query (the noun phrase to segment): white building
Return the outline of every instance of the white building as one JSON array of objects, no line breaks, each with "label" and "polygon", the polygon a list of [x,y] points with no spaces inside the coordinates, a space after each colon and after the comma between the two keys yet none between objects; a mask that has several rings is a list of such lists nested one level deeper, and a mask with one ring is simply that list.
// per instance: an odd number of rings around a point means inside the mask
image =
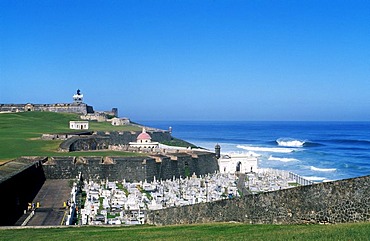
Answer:
[{"label": "white building", "polygon": [[241,173],[256,172],[258,168],[257,161],[257,157],[250,155],[242,153],[234,153],[232,154],[222,155],[218,160],[219,167],[220,173],[234,173],[238,172]]},{"label": "white building", "polygon": [[70,121],[69,124],[70,129],[81,130],[85,130],[89,129],[89,122],[87,121]]},{"label": "white building", "polygon": [[113,126],[115,126],[126,125],[130,123],[130,120],[127,118],[119,118],[115,117],[111,119],[111,122]]},{"label": "white building", "polygon": [[145,128],[143,128],[142,133],[139,134],[136,142],[131,142],[129,143],[130,147],[140,149],[147,149],[158,148],[159,146],[159,142],[152,142],[151,140],[151,136],[147,133],[146,132]]}]

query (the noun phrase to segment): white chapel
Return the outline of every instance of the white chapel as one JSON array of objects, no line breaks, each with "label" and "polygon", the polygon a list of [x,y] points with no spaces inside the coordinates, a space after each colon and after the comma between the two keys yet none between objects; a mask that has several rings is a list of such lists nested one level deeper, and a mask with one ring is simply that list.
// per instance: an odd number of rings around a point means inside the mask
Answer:
[{"label": "white chapel", "polygon": [[142,131],[137,137],[137,141],[135,142],[129,142],[130,147],[138,149],[147,149],[158,148],[159,146],[159,142],[152,142],[151,137],[148,133],[147,133],[145,128],[144,127]]}]

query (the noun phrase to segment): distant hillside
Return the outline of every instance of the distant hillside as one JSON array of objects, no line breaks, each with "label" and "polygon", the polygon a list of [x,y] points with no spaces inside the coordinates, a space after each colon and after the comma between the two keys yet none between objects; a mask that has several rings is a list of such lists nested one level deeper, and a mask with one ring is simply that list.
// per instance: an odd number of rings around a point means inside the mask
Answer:
[{"label": "distant hillside", "polygon": [[[57,153],[58,148],[61,141],[57,140],[48,141],[39,139],[43,133],[68,133],[74,131],[69,129],[69,120],[79,120],[79,116],[75,114],[44,112],[20,112],[18,113],[6,113],[0,114],[0,162],[10,160],[22,156],[39,156],[62,155],[71,155],[71,153]],[[124,126],[113,126],[107,122],[90,122],[90,130],[93,131],[105,130],[103,131],[140,131],[139,127],[130,125]],[[99,153],[94,151],[94,155],[109,155],[109,152]],[[86,153],[73,153],[73,155],[86,155]],[[124,153],[114,153],[119,155]]]}]

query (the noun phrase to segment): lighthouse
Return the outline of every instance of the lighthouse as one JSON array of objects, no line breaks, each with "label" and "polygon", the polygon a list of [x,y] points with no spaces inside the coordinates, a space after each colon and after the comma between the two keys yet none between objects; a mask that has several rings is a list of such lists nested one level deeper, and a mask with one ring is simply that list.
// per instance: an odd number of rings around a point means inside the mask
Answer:
[{"label": "lighthouse", "polygon": [[76,104],[79,104],[83,102],[83,93],[82,95],[79,89],[78,89],[76,94],[74,95],[73,96],[73,100],[74,102],[72,103]]}]

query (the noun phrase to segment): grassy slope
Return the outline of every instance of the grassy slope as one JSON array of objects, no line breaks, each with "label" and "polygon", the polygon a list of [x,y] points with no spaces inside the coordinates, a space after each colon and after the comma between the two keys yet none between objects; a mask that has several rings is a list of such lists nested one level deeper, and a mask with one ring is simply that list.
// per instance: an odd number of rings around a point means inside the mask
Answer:
[{"label": "grassy slope", "polygon": [[186,147],[199,148],[201,147],[198,147],[193,144],[183,140],[176,138],[172,137],[171,141],[165,142],[163,142],[161,143],[167,145],[171,146]]},{"label": "grassy slope", "polygon": [[[47,112],[23,112],[21,113],[12,113],[0,114],[0,162],[13,159],[22,156],[32,156],[71,155],[71,153],[57,153],[57,150],[61,141],[47,141],[39,139],[43,133],[67,133],[72,131],[69,128],[69,120],[79,120],[78,114],[66,114]],[[104,130],[108,131],[113,130],[129,130],[141,130],[137,127],[131,126],[113,126],[108,123],[91,123],[90,130]],[[111,155],[113,152],[93,152],[93,155]],[[75,153],[72,155],[89,155],[89,153]],[[126,155],[123,153],[117,153],[117,155]]]},{"label": "grassy slope", "polygon": [[117,227],[85,227],[53,228],[45,228],[41,229],[35,228],[30,229],[4,230],[0,230],[0,240],[369,240],[370,234],[370,223],[345,224],[329,225],[254,225],[230,223],[214,223],[212,224],[190,225],[157,227],[151,226]]}]

